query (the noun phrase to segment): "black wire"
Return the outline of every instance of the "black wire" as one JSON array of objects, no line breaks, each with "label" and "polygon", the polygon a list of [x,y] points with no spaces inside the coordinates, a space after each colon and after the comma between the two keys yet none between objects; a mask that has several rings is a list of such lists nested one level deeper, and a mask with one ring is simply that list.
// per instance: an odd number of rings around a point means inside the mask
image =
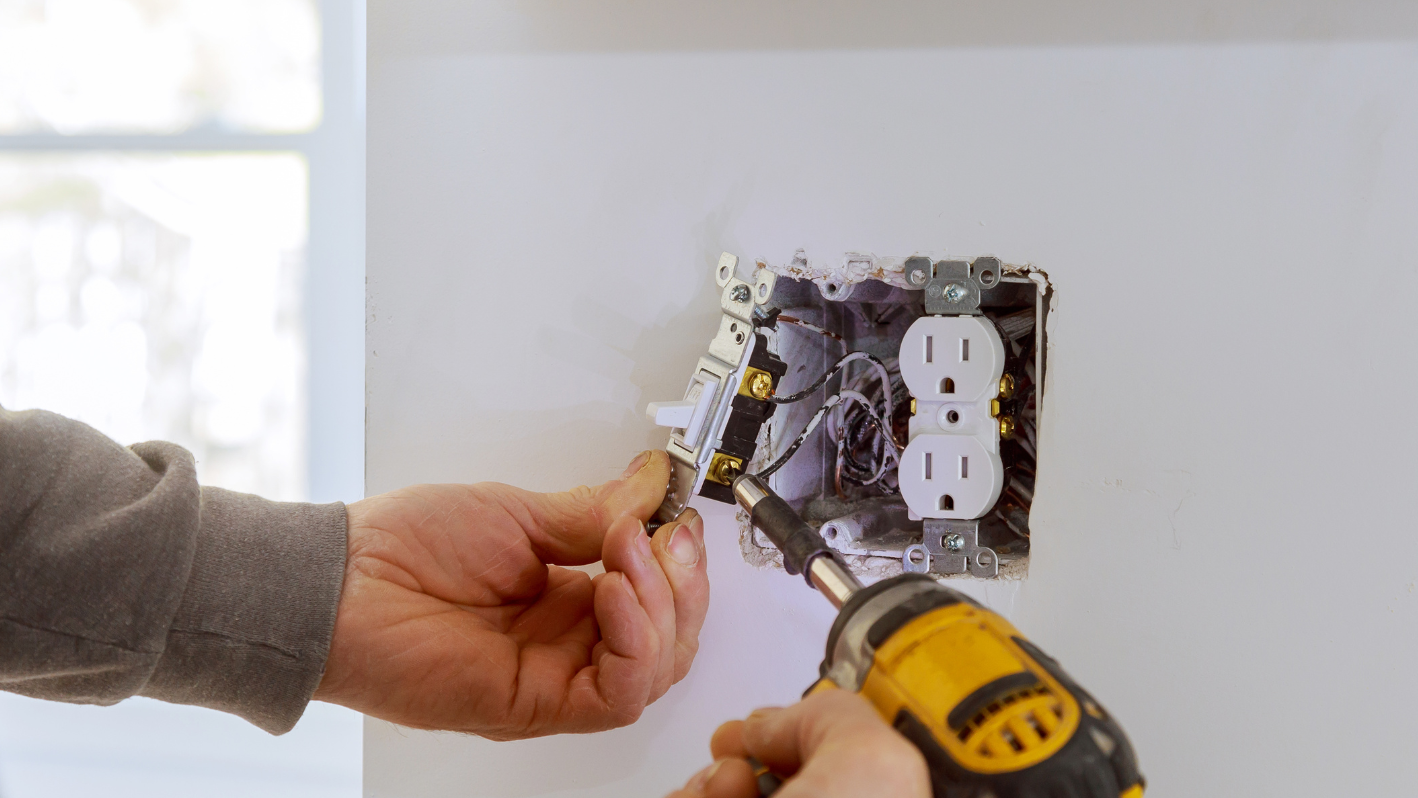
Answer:
[{"label": "black wire", "polygon": [[784,465],[799,448],[815,429],[824,415],[841,401],[841,395],[833,395],[817,410],[803,430],[778,459],[757,473],[760,478],[766,478]]},{"label": "black wire", "polygon": [[[838,449],[838,468],[843,478],[861,486],[871,485],[889,495],[899,490],[892,486],[896,465],[882,462],[891,455],[887,448],[900,452],[893,437],[885,427],[883,402],[886,389],[877,378],[867,386],[859,388],[869,404],[854,402],[843,415],[839,436],[845,444]],[[889,386],[894,398],[899,386],[893,381]]]},{"label": "black wire", "polygon": [[828,380],[849,363],[858,360],[865,360],[879,366],[885,371],[885,364],[874,356],[866,352],[850,352],[837,361],[837,363],[805,389],[785,397],[770,397],[769,402],[776,404],[787,404],[797,402],[809,397],[825,384]]},{"label": "black wire", "polygon": [[[843,421],[841,458],[845,467],[844,472],[855,481],[862,485],[877,473],[879,460],[886,456],[875,418],[864,408],[853,407],[853,411]],[[864,449],[867,460],[857,459]]]}]

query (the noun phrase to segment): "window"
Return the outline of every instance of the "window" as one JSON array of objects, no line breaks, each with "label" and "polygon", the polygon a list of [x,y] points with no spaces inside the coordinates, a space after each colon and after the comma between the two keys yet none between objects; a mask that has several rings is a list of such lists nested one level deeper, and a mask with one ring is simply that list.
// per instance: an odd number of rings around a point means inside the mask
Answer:
[{"label": "window", "polygon": [[307,180],[305,158],[293,153],[241,153],[237,154],[11,154],[0,156],[0,346],[8,354],[0,368],[0,403],[12,409],[45,408],[85,422],[124,443],[155,439],[175,441],[195,453],[202,482],[280,500],[301,500],[307,495],[304,442],[304,341],[300,297],[306,239]]},{"label": "window", "polygon": [[61,134],[126,133],[173,133],[204,129],[268,133],[305,132],[320,122],[320,13],[312,0],[176,0],[9,0],[0,7],[0,133],[56,132]]},{"label": "window", "polygon": [[[152,439],[172,440],[194,451],[203,483],[285,500],[352,501],[362,495],[363,341],[363,3],[356,0],[12,0],[0,4],[0,404],[12,409],[40,407],[81,419],[125,444]],[[315,703],[293,733],[276,739],[230,715],[139,698],[108,708],[45,703],[0,693],[0,797],[80,794],[355,796],[359,790],[361,719],[353,712]]]}]

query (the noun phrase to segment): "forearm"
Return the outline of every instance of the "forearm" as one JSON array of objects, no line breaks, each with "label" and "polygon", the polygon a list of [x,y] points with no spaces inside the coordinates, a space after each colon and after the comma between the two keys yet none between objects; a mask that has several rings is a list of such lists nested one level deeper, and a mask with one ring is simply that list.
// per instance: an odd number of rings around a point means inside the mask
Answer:
[{"label": "forearm", "polygon": [[343,505],[284,504],[198,485],[191,454],[173,444],[149,443],[124,448],[84,425],[49,413],[0,411],[0,688],[37,697],[75,702],[109,704],[137,694],[231,711],[274,733],[287,731],[299,717],[319,681],[329,648],[345,561],[345,517]]}]

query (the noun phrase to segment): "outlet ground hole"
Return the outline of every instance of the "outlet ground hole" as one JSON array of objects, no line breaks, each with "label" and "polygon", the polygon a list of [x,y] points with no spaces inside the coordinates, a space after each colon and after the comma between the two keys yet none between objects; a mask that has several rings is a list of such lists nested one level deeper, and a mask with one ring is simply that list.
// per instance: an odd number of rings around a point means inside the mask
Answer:
[{"label": "outlet ground hole", "polygon": [[939,502],[939,509],[942,511],[954,511],[954,504],[953,497],[949,495],[941,495]]},{"label": "outlet ground hole", "polygon": [[952,378],[946,377],[941,380],[939,388],[939,393],[944,394],[951,394],[955,393],[955,384]]}]

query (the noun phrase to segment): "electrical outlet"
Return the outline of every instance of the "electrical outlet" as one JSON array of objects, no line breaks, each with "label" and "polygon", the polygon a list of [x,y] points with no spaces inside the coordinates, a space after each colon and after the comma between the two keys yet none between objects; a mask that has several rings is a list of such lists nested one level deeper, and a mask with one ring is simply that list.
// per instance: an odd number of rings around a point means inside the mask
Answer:
[{"label": "electrical outlet", "polygon": [[1005,359],[1003,343],[992,322],[981,316],[924,316],[915,320],[902,337],[899,349],[900,372],[907,389],[920,402],[937,402],[968,404],[995,398]]},{"label": "electrical outlet", "polygon": [[[800,252],[782,265],[757,260],[751,276],[737,277],[737,258],[725,253],[715,271],[722,313],[719,332],[699,362],[683,398],[647,407],[653,422],[671,428],[667,448],[675,470],[658,519],[672,518],[692,495],[732,504],[729,484],[739,471],[760,474],[863,577],[877,578],[904,571],[984,578],[1025,573],[1030,549],[1029,511],[1034,493],[1046,358],[1045,325],[1053,291],[1044,273],[987,256],[968,261],[915,255],[897,258],[850,252],[839,262],[813,261]],[[759,565],[779,562],[773,546],[741,516],[741,546],[746,560]]]},{"label": "electrical outlet", "polygon": [[998,499],[1004,484],[1004,467],[999,453],[1000,427],[990,410],[997,399],[1005,364],[1004,344],[993,322],[982,316],[923,316],[913,323],[902,338],[898,358],[901,377],[917,405],[909,423],[910,440],[901,457],[898,473],[900,492],[914,518],[976,519],[986,514]]}]

